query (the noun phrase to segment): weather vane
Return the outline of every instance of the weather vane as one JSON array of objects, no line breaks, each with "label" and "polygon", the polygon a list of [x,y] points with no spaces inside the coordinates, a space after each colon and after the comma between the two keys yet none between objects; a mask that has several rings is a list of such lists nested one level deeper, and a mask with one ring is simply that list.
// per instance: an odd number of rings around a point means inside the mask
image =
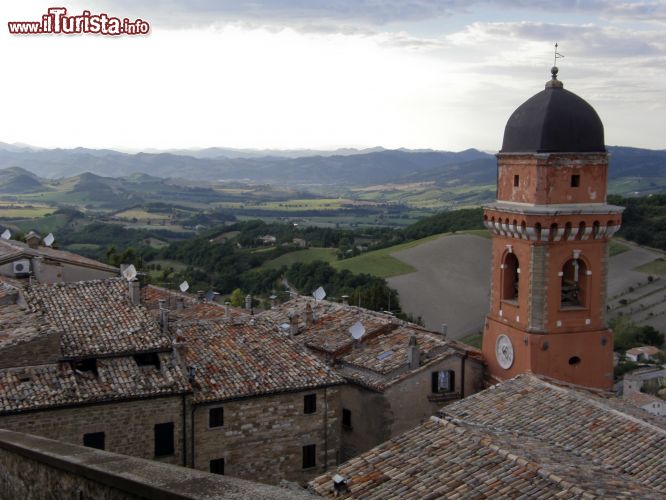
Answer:
[{"label": "weather vane", "polygon": [[557,66],[557,59],[562,58],[564,58],[564,56],[557,51],[558,47],[558,43],[556,42],[554,46],[555,47],[554,54],[554,62],[553,66]]}]

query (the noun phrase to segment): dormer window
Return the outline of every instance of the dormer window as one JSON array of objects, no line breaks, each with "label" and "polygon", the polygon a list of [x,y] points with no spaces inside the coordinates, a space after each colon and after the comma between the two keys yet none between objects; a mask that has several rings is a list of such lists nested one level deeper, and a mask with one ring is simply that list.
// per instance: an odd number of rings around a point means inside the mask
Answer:
[{"label": "dormer window", "polygon": [[152,367],[159,370],[160,366],[160,362],[159,357],[157,353],[143,353],[141,354],[137,354],[133,356],[134,360],[139,367]]},{"label": "dormer window", "polygon": [[91,377],[97,377],[98,373],[97,364],[96,358],[86,358],[70,362],[73,371],[77,374],[86,376]]}]

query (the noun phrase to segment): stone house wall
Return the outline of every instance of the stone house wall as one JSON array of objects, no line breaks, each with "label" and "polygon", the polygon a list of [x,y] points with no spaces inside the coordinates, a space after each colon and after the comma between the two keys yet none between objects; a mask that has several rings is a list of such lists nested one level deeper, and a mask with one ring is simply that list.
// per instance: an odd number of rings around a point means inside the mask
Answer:
[{"label": "stone house wall", "polygon": [[[304,484],[337,464],[339,460],[340,436],[340,390],[337,386],[320,389],[248,398],[232,401],[194,406],[193,410],[194,432],[194,468],[209,471],[211,460],[224,459],[224,474],[271,484],[275,484],[284,479]],[[303,470],[303,446],[316,444],[316,467]],[[223,407],[223,426],[209,428],[210,409]],[[316,413],[304,414],[304,395],[316,394]],[[192,450],[188,449],[188,463],[191,463]]]},{"label": "stone house wall", "polygon": [[[342,460],[347,460],[364,452],[420,424],[438,411],[447,404],[460,398],[462,394],[468,396],[483,389],[483,366],[480,361],[470,358],[465,359],[464,393],[461,392],[463,380],[461,376],[462,360],[461,356],[450,356],[445,359],[417,370],[410,376],[390,386],[382,393],[354,385],[349,385],[342,388],[341,399],[342,409],[351,411],[351,427],[342,427],[342,439],[341,446]],[[454,391],[450,394],[433,397],[431,380],[432,372],[441,370],[454,370]]]},{"label": "stone house wall", "polygon": [[[179,465],[183,465],[183,439],[182,428],[183,405],[181,396],[158,398],[112,403],[85,405],[68,408],[25,412],[11,415],[0,416],[0,428],[28,433],[78,445],[83,445],[83,435],[87,433],[105,432],[105,447],[107,451]],[[155,458],[154,449],[154,425],[169,422],[174,422],[174,454],[170,456]]]}]

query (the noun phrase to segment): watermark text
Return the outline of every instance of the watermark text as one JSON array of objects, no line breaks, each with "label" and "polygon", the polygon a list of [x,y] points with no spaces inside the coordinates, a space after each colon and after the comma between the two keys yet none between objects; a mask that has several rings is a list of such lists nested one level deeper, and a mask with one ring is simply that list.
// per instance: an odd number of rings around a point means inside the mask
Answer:
[{"label": "watermark text", "polygon": [[8,21],[9,34],[25,35],[42,34],[93,34],[114,36],[127,35],[147,35],[150,31],[150,26],[148,22],[141,19],[131,20],[127,18],[121,18],[110,16],[105,13],[93,14],[86,9],[79,15],[68,15],[66,7],[51,7],[42,17],[40,21]]}]

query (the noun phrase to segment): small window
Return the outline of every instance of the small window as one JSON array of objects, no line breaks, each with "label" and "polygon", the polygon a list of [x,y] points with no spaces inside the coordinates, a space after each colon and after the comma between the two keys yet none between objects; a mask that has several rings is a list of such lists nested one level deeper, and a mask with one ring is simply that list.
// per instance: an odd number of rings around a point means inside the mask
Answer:
[{"label": "small window", "polygon": [[303,469],[311,468],[316,466],[316,445],[314,444],[303,446]]},{"label": "small window", "polygon": [[351,429],[352,427],[352,414],[351,410],[344,408],[342,410],[342,425],[344,428]]},{"label": "small window", "polygon": [[317,408],[316,401],[316,394],[310,394],[304,396],[304,413],[307,414],[311,414],[315,413]]},{"label": "small window", "polygon": [[174,454],[174,423],[172,422],[157,424],[154,427],[154,451],[155,457],[169,456]]},{"label": "small window", "polygon": [[217,408],[211,408],[209,411],[209,427],[211,428],[216,427],[220,427],[224,425],[224,410],[222,406]]},{"label": "small window", "polygon": [[455,374],[453,370],[439,370],[441,371],[432,372],[432,393],[440,393],[453,392],[454,388],[454,376]]},{"label": "small window", "polygon": [[85,358],[87,359],[82,359],[71,362],[71,366],[74,371],[80,375],[97,376],[98,372],[97,367],[97,360],[94,358]]},{"label": "small window", "polygon": [[225,474],[224,469],[225,465],[225,461],[224,458],[217,458],[219,459],[210,460],[209,465],[209,471],[214,474],[218,474],[223,475]]},{"label": "small window", "polygon": [[514,175],[513,183],[514,187],[518,187],[519,185],[519,175]]},{"label": "small window", "polygon": [[103,450],[105,449],[105,432],[95,432],[93,433],[88,433],[83,435],[83,446]]},{"label": "small window", "polygon": [[579,187],[580,185],[580,175],[576,174],[571,176],[571,187]]},{"label": "small window", "polygon": [[581,360],[578,356],[574,356],[570,358],[569,359],[568,361],[569,365],[578,365],[581,361]]},{"label": "small window", "polygon": [[137,354],[133,356],[135,361],[137,365],[141,367],[146,366],[151,366],[157,369],[161,368],[160,367],[160,362],[157,353],[145,353],[141,354]]}]

